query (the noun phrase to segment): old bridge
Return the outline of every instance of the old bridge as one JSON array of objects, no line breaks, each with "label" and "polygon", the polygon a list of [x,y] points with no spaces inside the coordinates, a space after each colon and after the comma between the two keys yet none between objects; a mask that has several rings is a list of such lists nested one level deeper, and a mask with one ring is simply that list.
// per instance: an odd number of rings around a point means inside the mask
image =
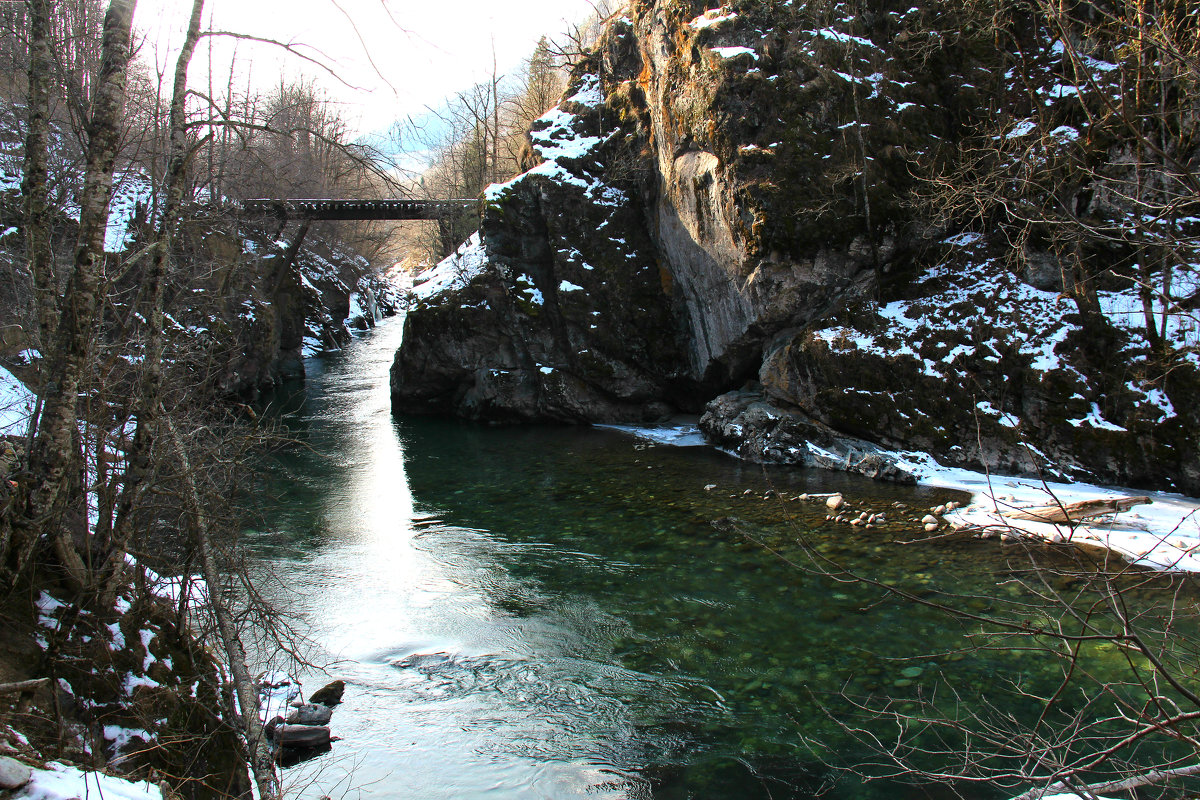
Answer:
[{"label": "old bridge", "polygon": [[371,200],[332,199],[250,199],[243,202],[243,209],[246,214],[275,217],[286,220],[435,220],[455,215],[464,211],[481,211],[482,201],[475,199],[425,200],[413,199]]}]

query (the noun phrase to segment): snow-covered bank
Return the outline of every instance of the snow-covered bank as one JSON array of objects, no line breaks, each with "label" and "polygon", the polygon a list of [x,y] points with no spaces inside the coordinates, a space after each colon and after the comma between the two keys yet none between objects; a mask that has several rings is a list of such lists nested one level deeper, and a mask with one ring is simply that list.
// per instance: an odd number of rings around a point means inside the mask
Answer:
[{"label": "snow-covered bank", "polygon": [[659,444],[685,447],[696,446],[707,446],[707,442],[696,424],[692,423],[671,422],[662,425],[642,426],[611,424],[600,424],[595,427],[624,433]]},{"label": "snow-covered bank", "polygon": [[[944,516],[957,529],[979,529],[986,534],[1003,529],[1005,535],[1027,536],[1057,542],[1075,542],[1104,547],[1125,557],[1133,564],[1163,570],[1200,572],[1200,498],[1081,483],[1048,482],[1037,479],[997,475],[943,466],[926,453],[895,454],[900,465],[918,477],[919,484],[966,491],[974,495],[971,503]],[[1071,526],[1011,518],[1003,514],[1025,508],[1122,497],[1147,496],[1152,502],[1118,514],[1107,515]],[[678,446],[705,445],[701,432],[693,425],[670,424],[655,426],[598,425],[659,444]]]},{"label": "snow-covered bank", "polygon": [[[1031,478],[991,475],[967,470],[942,467],[928,456],[913,454],[909,465],[922,484],[963,490],[973,493],[972,503],[945,516],[955,528],[999,531],[1059,542],[1075,542],[1103,547],[1120,554],[1134,564],[1164,570],[1200,572],[1200,499],[1177,494],[1148,492],[1093,484],[1052,482]],[[1005,515],[1023,508],[1143,495],[1151,499],[1151,504],[1071,525],[1016,519]]]},{"label": "snow-covered bank", "polygon": [[13,800],[76,800],[93,797],[108,800],[162,800],[163,796],[159,788],[147,782],[135,782],[97,772],[85,772],[71,766],[50,762],[45,769],[33,769],[31,780],[13,795]]}]

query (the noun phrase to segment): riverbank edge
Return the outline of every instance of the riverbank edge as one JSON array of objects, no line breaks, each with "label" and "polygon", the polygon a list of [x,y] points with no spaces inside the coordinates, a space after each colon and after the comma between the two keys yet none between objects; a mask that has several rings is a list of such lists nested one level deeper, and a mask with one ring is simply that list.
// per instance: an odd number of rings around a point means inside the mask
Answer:
[{"label": "riverbank edge", "polygon": [[[963,491],[972,495],[970,503],[937,516],[937,531],[972,534],[1005,542],[1020,540],[1075,544],[1102,548],[1121,556],[1132,565],[1163,571],[1200,573],[1200,499],[1175,493],[1139,491],[1116,486],[1052,481],[1035,478],[981,472],[941,465],[929,454],[917,452],[887,452],[888,458],[913,475],[919,485]],[[1016,519],[1006,515],[1022,508],[1124,498],[1135,495],[1149,498],[1151,502],[1120,513],[1109,514],[1071,525]],[[689,418],[680,418],[658,426],[598,425],[594,427],[616,431],[661,445],[708,447],[741,460],[750,461],[735,451],[712,444]]]}]

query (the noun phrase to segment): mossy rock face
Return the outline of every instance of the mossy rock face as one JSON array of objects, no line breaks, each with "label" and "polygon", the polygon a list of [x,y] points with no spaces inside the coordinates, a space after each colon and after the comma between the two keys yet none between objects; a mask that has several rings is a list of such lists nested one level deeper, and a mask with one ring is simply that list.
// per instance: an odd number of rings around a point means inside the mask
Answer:
[{"label": "mossy rock face", "polygon": [[628,11],[641,48],[642,70],[635,82],[644,98],[660,185],[654,204],[655,238],[690,324],[689,355],[694,377],[732,385],[758,371],[752,352],[781,328],[798,325],[874,296],[881,280],[905,270],[925,234],[914,222],[910,200],[919,163],[936,160],[949,145],[964,108],[978,106],[979,98],[945,88],[986,80],[999,56],[977,63],[989,50],[963,45],[950,56],[931,54],[926,38],[899,36],[923,31],[905,3],[882,3],[850,20],[831,20],[820,5],[746,3],[709,10],[703,4],[645,0]]},{"label": "mossy rock face", "polygon": [[[493,192],[483,224],[490,273],[440,310],[417,308],[392,377],[397,409],[440,410],[476,418],[588,421],[647,417],[664,404],[685,410],[756,380],[772,413],[797,414],[846,436],[894,448],[928,450],[949,463],[1009,472],[1114,481],[1137,487],[1200,490],[1195,354],[1150,352],[1136,329],[1118,319],[1094,320],[1071,301],[1072,283],[1054,251],[1054,225],[1014,230],[1012,219],[967,220],[930,212],[932,178],[970,172],[969,156],[1012,140],[1013,158],[1027,151],[1017,123],[1075,126],[1096,115],[1096,97],[1059,97],[1066,67],[1045,27],[1027,19],[997,39],[992,17],[973,4],[882,2],[849,17],[822,3],[737,2],[719,7],[691,0],[634,0],[580,65],[560,111],[535,131],[593,137],[599,142]],[[723,445],[757,459],[784,460],[803,428],[724,402],[708,430]],[[1089,130],[1076,160],[1050,128],[1039,168],[1067,186],[1073,164],[1122,160],[1132,152],[1115,132]],[[1129,294],[1133,253],[1112,242],[1088,241],[1077,252],[1087,264],[1113,265],[1095,285],[1104,292]],[[1100,187],[1074,198],[1078,213],[1110,223],[1128,213],[1115,190]],[[600,100],[589,105],[577,94],[586,85]],[[472,330],[454,327],[455,303]]]},{"label": "mossy rock face", "polygon": [[[759,377],[766,395],[783,409],[794,408],[835,429],[898,449],[928,451],[947,464],[1005,473],[1097,481],[1143,488],[1172,488],[1190,492],[1199,490],[1196,428],[1163,397],[1131,337],[1121,330],[1084,330],[1077,314],[1050,312],[1062,298],[1025,287],[991,261],[949,273],[940,270],[923,294],[846,316],[846,323],[784,331],[768,346]],[[994,305],[986,319],[979,319],[974,293],[983,283],[1014,295],[1016,303]],[[1187,381],[1195,372],[1181,365],[1179,381]],[[1127,365],[1117,380],[1111,364]]]}]

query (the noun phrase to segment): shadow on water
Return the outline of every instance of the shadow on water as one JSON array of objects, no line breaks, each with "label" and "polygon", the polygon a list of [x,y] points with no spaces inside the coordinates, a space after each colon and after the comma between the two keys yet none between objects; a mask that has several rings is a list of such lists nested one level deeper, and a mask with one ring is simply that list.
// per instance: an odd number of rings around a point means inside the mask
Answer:
[{"label": "shadow on water", "polygon": [[[1056,671],[1018,652],[976,650],[962,627],[934,612],[898,602],[865,585],[837,582],[807,569],[801,538],[817,553],[918,593],[937,588],[959,591],[984,611],[1011,567],[997,545],[975,540],[907,545],[899,522],[873,532],[826,522],[824,504],[792,500],[801,493],[842,492],[857,505],[906,519],[956,495],[939,490],[898,487],[830,472],[762,468],[704,448],[659,447],[612,431],[556,427],[497,428],[390,416],[385,374],[398,340],[398,324],[355,342],[344,355],[314,364],[304,393],[276,403],[282,420],[302,444],[280,454],[264,471],[262,530],[253,537],[261,557],[279,576],[280,601],[303,616],[349,689],[333,723],[343,742],[293,776],[311,797],[359,786],[362,794],[435,798],[801,798],[826,789],[835,798],[935,797],[935,790],[859,781],[831,770],[825,762],[854,763],[866,755],[837,722],[854,716],[848,696],[915,700],[945,678],[979,700],[998,675],[1021,680],[1031,693],[1050,686]],[[1007,708],[1018,717],[1034,711],[1013,700]]]}]

